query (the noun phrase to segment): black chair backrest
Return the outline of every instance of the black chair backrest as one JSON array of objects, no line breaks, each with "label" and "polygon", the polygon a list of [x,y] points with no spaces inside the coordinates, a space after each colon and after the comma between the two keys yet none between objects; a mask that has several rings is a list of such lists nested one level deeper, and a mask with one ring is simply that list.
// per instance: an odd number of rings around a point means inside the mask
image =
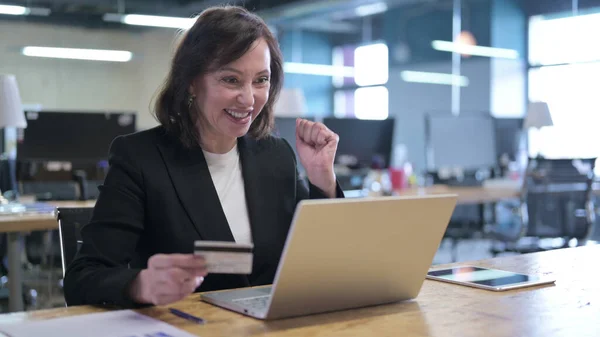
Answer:
[{"label": "black chair backrest", "polygon": [[526,196],[529,220],[528,236],[545,237],[562,237],[583,239],[589,234],[592,224],[590,223],[587,206],[590,201],[595,158],[574,160],[570,159],[538,159],[532,162],[532,168],[526,180]]},{"label": "black chair backrest", "polygon": [[82,242],[80,231],[83,226],[88,223],[91,218],[93,209],[92,207],[78,208],[63,208],[59,207],[57,210],[57,218],[59,227],[63,276],[68,265],[72,262],[76,255]]}]

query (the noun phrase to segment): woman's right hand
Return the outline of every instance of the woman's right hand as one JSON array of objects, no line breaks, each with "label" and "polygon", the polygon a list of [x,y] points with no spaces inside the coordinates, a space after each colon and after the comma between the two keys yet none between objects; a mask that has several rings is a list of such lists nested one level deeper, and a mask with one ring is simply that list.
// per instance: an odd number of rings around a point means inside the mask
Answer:
[{"label": "woman's right hand", "polygon": [[191,254],[158,254],[151,257],[148,262],[148,267],[140,272],[129,288],[129,294],[134,301],[141,304],[146,304],[163,305],[179,301],[183,299],[194,292],[200,285],[207,274],[206,269],[205,261],[202,257]]}]

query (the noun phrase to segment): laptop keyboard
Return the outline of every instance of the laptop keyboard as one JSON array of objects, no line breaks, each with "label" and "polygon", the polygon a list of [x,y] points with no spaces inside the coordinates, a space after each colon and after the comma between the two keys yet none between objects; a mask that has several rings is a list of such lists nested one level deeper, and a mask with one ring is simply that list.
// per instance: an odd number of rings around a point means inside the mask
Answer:
[{"label": "laptop keyboard", "polygon": [[266,310],[268,305],[268,302],[271,296],[272,295],[265,295],[263,296],[258,296],[233,300],[233,302],[241,306],[253,309],[258,311],[259,310]]}]

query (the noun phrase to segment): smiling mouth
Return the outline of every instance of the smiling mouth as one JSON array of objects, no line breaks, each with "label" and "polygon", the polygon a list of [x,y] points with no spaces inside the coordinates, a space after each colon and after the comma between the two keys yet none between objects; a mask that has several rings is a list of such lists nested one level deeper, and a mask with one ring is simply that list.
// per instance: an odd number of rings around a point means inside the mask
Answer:
[{"label": "smiling mouth", "polygon": [[240,112],[227,109],[224,109],[225,112],[231,116],[237,119],[243,119],[251,115],[252,111],[252,110],[244,112]]}]

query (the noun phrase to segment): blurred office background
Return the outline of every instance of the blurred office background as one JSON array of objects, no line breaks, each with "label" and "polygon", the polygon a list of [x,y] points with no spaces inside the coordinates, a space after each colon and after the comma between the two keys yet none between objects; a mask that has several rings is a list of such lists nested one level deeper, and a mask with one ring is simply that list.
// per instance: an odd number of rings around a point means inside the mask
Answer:
[{"label": "blurred office background", "polygon": [[[514,189],[514,198],[476,201],[458,205],[434,263],[471,260],[506,254],[595,243],[600,235],[595,228],[595,163],[600,151],[600,105],[595,78],[600,77],[600,0],[249,0],[243,1],[195,0],[0,0],[0,73],[14,76],[23,106],[26,123],[2,116],[2,165],[0,187],[6,198],[30,202],[54,200],[94,200],[107,168],[106,153],[113,137],[158,125],[149,112],[152,99],[165,76],[178,37],[204,7],[226,3],[242,5],[262,16],[277,36],[285,59],[285,86],[276,109],[277,122],[275,134],[294,142],[294,118],[301,117],[323,122],[341,136],[336,165],[338,178],[350,197],[395,194],[439,186],[481,189]],[[23,237],[29,309],[60,305],[60,250],[56,231],[31,233]],[[9,279],[5,257],[0,269],[0,309],[5,309],[1,291]],[[0,258],[5,253],[5,237],[0,232]]]}]

